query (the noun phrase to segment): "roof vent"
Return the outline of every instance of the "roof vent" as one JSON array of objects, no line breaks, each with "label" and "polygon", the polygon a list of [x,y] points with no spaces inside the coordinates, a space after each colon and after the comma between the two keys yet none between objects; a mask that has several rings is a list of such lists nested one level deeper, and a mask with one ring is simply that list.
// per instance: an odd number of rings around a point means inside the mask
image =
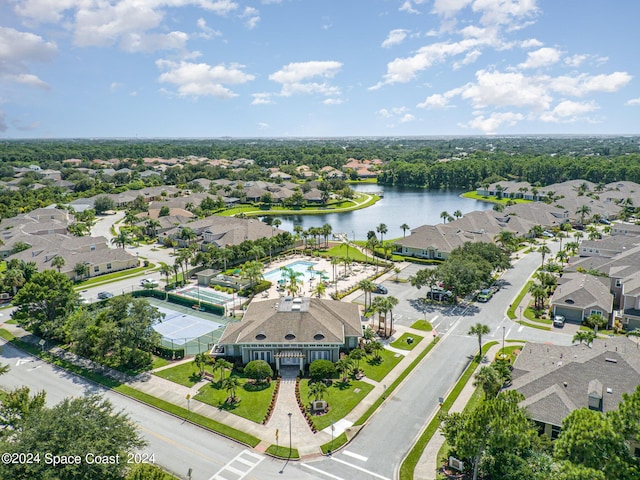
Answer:
[{"label": "roof vent", "polygon": [[302,298],[298,297],[296,298],[294,298],[293,301],[294,304],[301,304],[302,302]]},{"label": "roof vent", "polygon": [[295,303],[291,305],[291,311],[300,311],[301,309],[301,304],[299,304]]},{"label": "roof vent", "polygon": [[262,332],[259,332],[255,337],[255,339],[261,341],[266,339],[266,334]]},{"label": "roof vent", "polygon": [[605,361],[611,363],[617,363],[617,359],[611,358],[605,358]]},{"label": "roof vent", "polygon": [[314,335],[313,339],[317,341],[322,340],[326,337],[325,336],[322,332],[318,332]]},{"label": "roof vent", "polygon": [[606,390],[606,391],[608,394],[612,394],[613,392],[612,388],[611,387],[607,387]]},{"label": "roof vent", "polygon": [[285,339],[288,340],[292,340],[296,338],[295,334],[291,331],[290,331],[285,335]]}]

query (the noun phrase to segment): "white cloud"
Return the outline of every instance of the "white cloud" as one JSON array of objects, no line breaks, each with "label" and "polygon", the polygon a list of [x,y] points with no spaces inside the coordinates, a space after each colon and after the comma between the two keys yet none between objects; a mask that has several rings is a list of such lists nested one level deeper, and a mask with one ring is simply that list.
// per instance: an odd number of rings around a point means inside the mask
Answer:
[{"label": "white cloud", "polygon": [[471,4],[473,0],[435,0],[433,7],[433,12],[446,18],[450,18],[456,14],[461,10]]},{"label": "white cloud", "polygon": [[523,115],[519,113],[509,112],[495,112],[486,117],[483,115],[478,115],[465,126],[482,131],[486,134],[495,134],[503,125],[512,126],[516,125],[520,121],[524,119]]},{"label": "white cloud", "polygon": [[179,96],[186,97],[212,96],[219,98],[231,98],[238,95],[224,85],[235,85],[245,83],[254,79],[255,77],[242,71],[243,65],[233,64],[229,66],[221,65],[212,66],[205,63],[177,62],[166,60],[157,60],[156,65],[165,72],[160,75],[159,79],[160,83],[170,83],[177,87]]},{"label": "white cloud", "polygon": [[520,28],[522,25],[518,23],[534,16],[539,11],[535,0],[474,0],[472,7],[473,11],[481,14],[480,22],[485,25],[507,25],[511,30]]},{"label": "white cloud", "polygon": [[626,72],[614,72],[610,74],[603,74],[592,76],[587,74],[583,74],[572,76],[560,76],[552,78],[548,77],[542,77],[541,80],[548,84],[550,89],[561,94],[579,97],[597,92],[616,92],[628,84],[631,80],[632,76]]},{"label": "white cloud", "polygon": [[280,70],[269,75],[269,79],[282,85],[280,96],[289,96],[297,94],[319,94],[319,95],[336,97],[341,94],[340,88],[332,85],[326,82],[315,82],[309,80],[319,77],[325,79],[331,79],[342,69],[342,62],[332,61],[309,61],[307,62],[296,62],[286,65]]},{"label": "white cloud", "polygon": [[640,97],[632,99],[631,99],[626,102],[625,105],[628,106],[640,106]]},{"label": "white cloud", "polygon": [[18,31],[12,28],[0,27],[0,82],[9,82],[27,86],[48,89],[49,85],[37,76],[31,73],[30,64],[34,62],[45,62],[50,60],[58,53],[55,43],[45,41],[42,37],[31,33]]},{"label": "white cloud", "polygon": [[406,38],[408,34],[408,30],[402,29],[395,29],[390,31],[387,38],[383,42],[381,46],[384,48],[388,48],[395,45],[398,45],[403,42]]},{"label": "white cloud", "polygon": [[520,68],[527,69],[533,69],[551,65],[556,63],[560,60],[562,52],[555,48],[545,47],[528,53],[527,60],[519,65]]},{"label": "white cloud", "polygon": [[482,54],[481,50],[477,49],[467,53],[461,61],[453,63],[453,69],[456,70],[470,64],[475,63]]},{"label": "white cloud", "polygon": [[418,104],[417,106],[418,108],[437,109],[443,109],[449,107],[449,100],[452,95],[434,94],[425,99],[425,101]]},{"label": "white cloud", "polygon": [[413,115],[408,113],[401,117],[399,121],[402,123],[406,123],[414,121],[417,118]]},{"label": "white cloud", "polygon": [[598,106],[593,102],[577,102],[568,100],[564,100],[557,104],[553,110],[545,112],[540,115],[539,119],[543,121],[556,123],[560,122],[569,123],[574,122],[584,115],[584,114],[592,112],[598,109]]},{"label": "white cloud", "polygon": [[532,108],[536,110],[547,110],[552,100],[551,96],[546,88],[534,79],[517,72],[510,72],[506,73],[495,71],[479,70],[476,74],[476,83],[467,85],[460,90],[462,98],[469,99],[474,107],[479,108],[490,106],[495,107],[511,106]]},{"label": "white cloud", "polygon": [[256,94],[252,94],[253,98],[251,105],[260,105],[273,104],[272,98],[272,94],[270,93],[254,93]]},{"label": "white cloud", "polygon": [[221,32],[213,29],[208,26],[205,19],[199,18],[197,21],[197,27],[202,31],[197,35],[202,38],[208,39],[221,36],[222,34]]},{"label": "white cloud", "polygon": [[259,11],[252,7],[245,7],[244,11],[240,16],[245,19],[245,26],[249,29],[255,28],[260,20]]},{"label": "white cloud", "polygon": [[119,82],[115,82],[115,81],[110,84],[110,89],[111,91],[115,91],[119,89],[124,87],[124,84]]},{"label": "white cloud", "polygon": [[519,44],[520,47],[524,49],[535,48],[542,47],[543,43],[536,39],[526,39],[528,40],[521,41]]},{"label": "white cloud", "polygon": [[328,105],[339,105],[344,103],[344,101],[342,99],[338,98],[328,98],[323,101],[323,104]]},{"label": "white cloud", "polygon": [[258,128],[261,130],[266,130],[270,129],[270,125],[267,123],[263,122],[259,122],[258,124]]},{"label": "white cloud", "polygon": [[45,89],[49,89],[49,85],[45,82],[35,75],[27,73],[23,73],[19,74],[0,74],[0,80],[5,80],[12,83],[15,83],[31,87],[35,87]]}]

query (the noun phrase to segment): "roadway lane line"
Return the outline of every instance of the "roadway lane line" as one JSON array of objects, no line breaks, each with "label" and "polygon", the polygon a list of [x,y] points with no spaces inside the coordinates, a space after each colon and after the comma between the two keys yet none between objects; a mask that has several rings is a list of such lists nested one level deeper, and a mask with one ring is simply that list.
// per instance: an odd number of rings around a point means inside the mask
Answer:
[{"label": "roadway lane line", "polygon": [[316,472],[326,476],[335,480],[346,480],[341,477],[331,474],[317,468],[305,463],[303,463],[300,465]]},{"label": "roadway lane line", "polygon": [[373,476],[382,480],[392,480],[388,478],[368,470],[340,459],[336,458],[337,457],[332,457],[332,460],[338,462],[355,469]]},{"label": "roadway lane line", "polygon": [[359,460],[365,462],[368,460],[368,457],[363,456],[349,451],[348,450],[344,450],[342,453],[345,455],[346,455]]}]

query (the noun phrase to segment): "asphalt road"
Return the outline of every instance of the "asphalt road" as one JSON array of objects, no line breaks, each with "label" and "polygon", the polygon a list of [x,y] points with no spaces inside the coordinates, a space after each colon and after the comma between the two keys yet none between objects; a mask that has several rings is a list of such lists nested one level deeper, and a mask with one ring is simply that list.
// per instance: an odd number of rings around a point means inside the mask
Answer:
[{"label": "asphalt road", "polygon": [[[405,381],[397,391],[388,398],[383,408],[369,420],[368,424],[352,442],[342,451],[329,458],[308,462],[303,462],[303,466],[315,468],[320,477],[336,480],[375,480],[394,479],[400,464],[424,425],[437,410],[440,397],[444,397],[454,385],[478,349],[477,337],[467,335],[469,328],[477,322],[488,325],[492,332],[483,338],[483,343],[493,340],[502,341],[504,332],[505,339],[518,339],[561,344],[571,344],[571,336],[558,331],[545,331],[522,326],[505,318],[505,312],[518,294],[522,286],[539,265],[541,256],[533,252],[521,259],[501,276],[504,285],[489,302],[453,307],[447,306],[428,309],[426,318],[431,321],[441,338],[440,342]],[[414,299],[425,294],[405,284],[397,284],[391,280],[384,283],[390,294],[398,297],[400,301],[396,310],[400,312],[397,321],[401,324],[409,325],[424,315],[419,304]]]},{"label": "asphalt road", "polygon": [[8,364],[11,368],[8,373],[0,377],[0,386],[7,391],[26,384],[32,391],[46,390],[48,404],[53,405],[66,398],[96,393],[108,399],[119,409],[124,410],[137,425],[149,445],[140,451],[154,456],[155,462],[181,478],[187,478],[188,469],[192,469],[192,480],[249,479],[253,480],[294,479],[309,480],[318,478],[315,473],[293,462],[289,463],[280,474],[285,462],[268,457],[196,426],[91,383],[79,377],[44,362],[0,340],[0,364]]}]

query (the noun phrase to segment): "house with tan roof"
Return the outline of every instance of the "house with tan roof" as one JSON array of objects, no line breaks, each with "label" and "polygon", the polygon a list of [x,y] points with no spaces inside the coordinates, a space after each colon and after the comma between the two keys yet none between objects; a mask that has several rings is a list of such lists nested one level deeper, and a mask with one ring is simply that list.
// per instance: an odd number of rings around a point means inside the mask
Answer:
[{"label": "house with tan roof", "polygon": [[559,283],[550,300],[550,305],[554,316],[563,316],[567,322],[581,323],[592,314],[600,314],[610,323],[614,308],[613,301],[613,295],[610,291],[610,282],[608,278],[577,272],[575,273],[566,273],[559,279]]},{"label": "house with tan roof", "polygon": [[362,332],[359,308],[356,304],[332,300],[303,297],[284,297],[284,298],[251,302],[245,312],[241,321],[228,324],[214,351],[219,355],[241,359],[244,364],[254,360],[263,360],[275,366],[276,371],[285,366],[295,366],[301,371],[314,360],[322,359],[336,362],[340,357],[340,351],[356,348]]}]

